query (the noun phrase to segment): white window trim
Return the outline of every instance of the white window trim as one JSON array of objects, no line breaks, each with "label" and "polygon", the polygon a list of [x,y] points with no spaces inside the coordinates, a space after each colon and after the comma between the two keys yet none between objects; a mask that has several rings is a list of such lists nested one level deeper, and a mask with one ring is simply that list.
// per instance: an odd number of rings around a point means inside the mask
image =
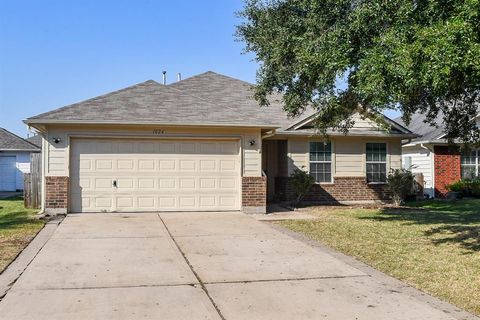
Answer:
[{"label": "white window trim", "polygon": [[331,177],[330,181],[320,182],[315,181],[314,183],[320,185],[329,184],[333,184],[334,182],[334,164],[335,158],[334,145],[333,141],[329,141],[329,142],[331,146],[331,160],[329,161],[310,161],[310,143],[317,142],[321,143],[325,141],[313,140],[309,140],[308,143],[308,153],[307,151],[308,159],[308,171],[310,175],[311,169],[311,163],[330,163],[331,169]]},{"label": "white window trim", "polygon": [[[389,165],[389,160],[390,162],[389,155],[389,145],[387,142],[379,141],[367,141],[364,146],[365,154],[364,152],[365,158],[364,156],[365,163],[364,161],[365,169],[365,177],[368,181],[367,168],[367,164],[370,163],[380,163],[380,164],[384,163],[386,167],[386,175],[388,175]],[[367,144],[370,144],[368,143],[375,144],[385,144],[386,148],[386,156],[385,161],[367,161]],[[368,184],[386,184],[386,180],[385,182],[377,181],[373,182],[369,182],[367,181]]]},{"label": "white window trim", "polygon": [[478,150],[475,150],[475,164],[462,164],[461,162],[461,177],[463,180],[463,176],[462,171],[463,167],[474,167],[475,169],[475,176],[478,177],[479,177],[479,167],[480,163],[479,159],[480,155],[480,149],[476,149]]}]

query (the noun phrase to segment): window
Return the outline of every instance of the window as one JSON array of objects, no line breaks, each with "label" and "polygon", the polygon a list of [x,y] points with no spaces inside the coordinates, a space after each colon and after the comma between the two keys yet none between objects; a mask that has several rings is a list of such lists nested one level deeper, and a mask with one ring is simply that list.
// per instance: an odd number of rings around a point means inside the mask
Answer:
[{"label": "window", "polygon": [[461,174],[462,178],[474,178],[479,176],[480,164],[480,160],[479,158],[480,154],[480,150],[473,150],[475,151],[466,152],[462,153],[461,158]]},{"label": "window", "polygon": [[310,174],[314,177],[316,182],[332,182],[332,176],[331,147],[331,143],[317,142],[310,142]]},{"label": "window", "polygon": [[403,161],[403,169],[408,170],[410,170],[411,172],[412,166],[412,158],[411,156],[407,156],[402,159]]},{"label": "window", "polygon": [[386,173],[387,165],[386,160],[387,156],[386,143],[366,143],[366,166],[367,182],[386,182]]}]

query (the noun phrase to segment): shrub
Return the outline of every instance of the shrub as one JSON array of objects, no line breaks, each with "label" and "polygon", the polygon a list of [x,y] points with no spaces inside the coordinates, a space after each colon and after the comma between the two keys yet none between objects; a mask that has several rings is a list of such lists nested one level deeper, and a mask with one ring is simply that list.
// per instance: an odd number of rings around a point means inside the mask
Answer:
[{"label": "shrub", "polygon": [[392,195],[393,200],[397,206],[403,203],[406,197],[413,192],[414,184],[414,176],[411,171],[403,169],[392,169],[388,175],[387,180],[388,188]]},{"label": "shrub", "polygon": [[461,192],[463,193],[465,191],[467,183],[466,185],[465,180],[460,180],[458,181],[448,185],[446,185],[446,189],[453,192]]},{"label": "shrub", "polygon": [[478,178],[470,179],[462,179],[446,186],[447,190],[455,192],[459,192],[463,194],[461,195],[467,196],[480,197],[480,178],[476,177]]},{"label": "shrub", "polygon": [[290,176],[293,190],[296,198],[295,199],[294,206],[297,207],[300,202],[307,193],[315,181],[313,177],[307,172],[301,169],[296,168]]}]

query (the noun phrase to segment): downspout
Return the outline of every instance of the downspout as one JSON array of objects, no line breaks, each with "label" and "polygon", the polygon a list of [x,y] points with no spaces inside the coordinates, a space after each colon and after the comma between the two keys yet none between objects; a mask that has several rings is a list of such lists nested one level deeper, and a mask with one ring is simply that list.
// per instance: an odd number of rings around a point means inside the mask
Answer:
[{"label": "downspout", "polygon": [[434,169],[435,163],[434,161],[435,153],[422,143],[420,145],[421,148],[426,150],[430,153],[432,154],[431,159],[431,171],[432,183],[432,187],[433,191],[432,198],[435,198],[435,171]]}]

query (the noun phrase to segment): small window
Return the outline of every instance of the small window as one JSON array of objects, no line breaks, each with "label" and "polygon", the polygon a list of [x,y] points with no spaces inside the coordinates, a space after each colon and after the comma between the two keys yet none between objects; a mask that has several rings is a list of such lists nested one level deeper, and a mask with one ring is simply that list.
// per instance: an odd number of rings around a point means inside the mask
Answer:
[{"label": "small window", "polygon": [[332,178],[331,143],[317,142],[310,142],[310,174],[314,177],[316,182],[320,183],[327,182],[331,182]]},{"label": "small window", "polygon": [[403,158],[403,169],[407,170],[411,170],[412,168],[412,158],[411,156],[407,156]]},{"label": "small window", "polygon": [[474,151],[466,152],[462,153],[461,158],[461,174],[462,178],[467,179],[471,179],[479,176],[480,164],[479,159],[480,153],[479,149]]},{"label": "small window", "polygon": [[366,166],[367,182],[386,182],[387,160],[387,150],[386,143],[366,143]]}]

